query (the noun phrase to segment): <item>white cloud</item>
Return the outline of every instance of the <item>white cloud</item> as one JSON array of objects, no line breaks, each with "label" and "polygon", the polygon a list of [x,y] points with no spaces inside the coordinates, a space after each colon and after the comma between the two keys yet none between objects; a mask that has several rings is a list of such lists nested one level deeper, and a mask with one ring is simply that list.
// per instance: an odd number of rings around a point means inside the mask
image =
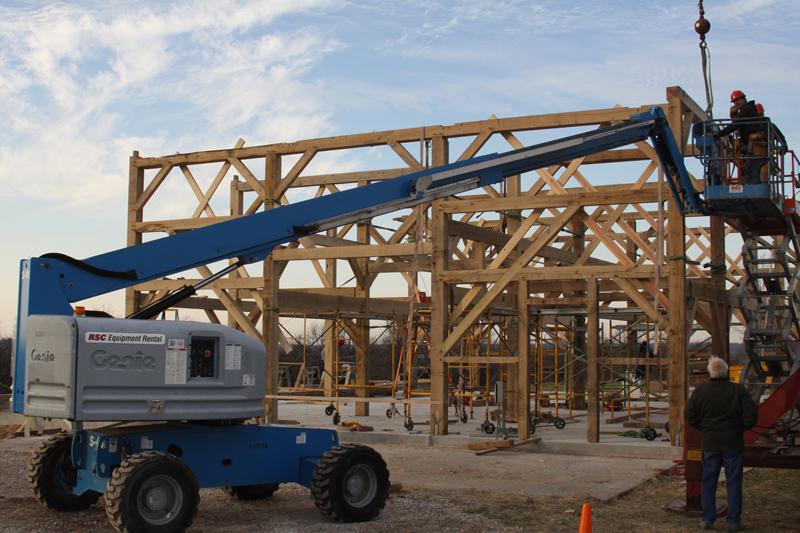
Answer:
[{"label": "white cloud", "polygon": [[[307,68],[336,46],[319,31],[303,34],[281,33],[271,26],[277,17],[325,5],[325,1],[305,0],[290,2],[187,2],[141,6],[137,3],[68,5],[56,4],[33,8],[0,8],[0,112],[8,118],[7,127],[0,135],[0,195],[30,197],[74,205],[91,205],[101,198],[115,197],[119,206],[127,193],[127,160],[133,148],[153,156],[179,148],[184,150],[223,145],[239,136],[271,134],[281,140],[287,131],[300,136],[317,135],[329,127],[321,111],[316,87],[301,80]],[[164,111],[170,114],[170,123],[159,120]],[[181,123],[192,121],[192,130]]]}]

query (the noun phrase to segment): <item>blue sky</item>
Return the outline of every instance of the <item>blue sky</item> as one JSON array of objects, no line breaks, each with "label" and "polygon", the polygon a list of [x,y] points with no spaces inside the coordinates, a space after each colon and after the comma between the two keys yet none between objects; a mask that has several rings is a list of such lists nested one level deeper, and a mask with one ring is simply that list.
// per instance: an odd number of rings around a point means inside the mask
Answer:
[{"label": "blue sky", "polygon": [[[0,149],[0,334],[11,334],[14,326],[19,258],[55,251],[83,258],[125,245],[127,159],[134,149],[148,156],[226,147],[242,136],[250,145],[332,135],[482,119],[490,115],[509,116],[661,102],[667,85],[681,85],[703,105],[698,41],[692,27],[698,12],[695,1],[602,2],[474,1],[343,2],[315,0],[274,1],[120,2],[97,1],[58,3],[5,1],[0,8]],[[706,1],[717,116],[727,114],[727,95],[736,87],[762,102],[793,145],[800,139],[800,113],[795,101],[798,85],[800,11],[791,0]],[[359,161],[333,160],[318,162],[319,168],[342,170],[361,168]],[[113,312],[121,309],[120,297],[107,304]]]}]

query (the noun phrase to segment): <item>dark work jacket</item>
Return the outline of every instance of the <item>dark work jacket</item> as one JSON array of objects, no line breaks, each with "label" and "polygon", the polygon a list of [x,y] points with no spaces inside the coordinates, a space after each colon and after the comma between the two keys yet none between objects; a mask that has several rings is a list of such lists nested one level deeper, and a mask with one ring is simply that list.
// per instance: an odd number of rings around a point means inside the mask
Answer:
[{"label": "dark work jacket", "polygon": [[[736,115],[732,117],[732,123],[722,129],[719,133],[720,137],[728,135],[734,131],[738,131],[741,138],[746,145],[749,134],[761,132],[761,128],[757,120],[761,117],[755,107],[755,102],[751,100],[746,102],[742,107],[737,110]],[[750,122],[742,125],[742,121]]]},{"label": "dark work jacket", "polygon": [[704,451],[725,451],[738,450],[744,447],[743,432],[756,424],[759,409],[742,385],[730,382],[727,377],[713,379],[695,389],[690,398],[685,413],[685,419],[688,424],[702,432],[702,442],[701,446]]}]

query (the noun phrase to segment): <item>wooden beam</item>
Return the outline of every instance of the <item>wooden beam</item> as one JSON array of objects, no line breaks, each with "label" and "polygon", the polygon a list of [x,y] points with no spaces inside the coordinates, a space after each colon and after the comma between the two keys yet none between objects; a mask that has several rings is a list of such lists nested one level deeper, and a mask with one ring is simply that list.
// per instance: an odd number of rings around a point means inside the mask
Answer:
[{"label": "wooden beam", "polygon": [[[557,194],[495,199],[485,198],[474,200],[469,199],[445,201],[443,209],[448,213],[499,211],[536,209],[562,207],[570,205],[580,205],[585,206],[626,204],[634,202],[647,203],[658,201],[657,186],[647,186],[637,190],[614,186],[607,188],[597,187],[597,192],[585,192],[581,189],[567,189],[565,194]],[[672,195],[666,187],[663,192],[663,196]]]},{"label": "wooden beam", "polygon": [[[573,280],[592,275],[605,275],[609,278],[634,279],[639,278],[648,279],[655,276],[656,270],[654,265],[593,265],[585,266],[539,267],[516,271],[512,281],[525,280],[531,281],[554,280]],[[499,281],[509,272],[509,268],[488,270],[462,270],[442,272],[440,275],[443,280],[449,283],[490,283]]]},{"label": "wooden beam", "polygon": [[518,132],[545,129],[584,126],[626,121],[632,114],[641,113],[658,104],[650,104],[633,108],[623,107],[515,117],[466,122],[445,126],[437,125],[304,140],[296,142],[254,146],[235,150],[216,150],[159,157],[136,157],[132,162],[139,168],[155,168],[167,163],[174,165],[181,164],[196,164],[221,162],[233,157],[241,160],[265,157],[269,152],[284,155],[302,153],[311,148],[316,148],[320,151],[324,151],[382,145],[391,142],[412,142],[428,138],[452,138],[476,135],[485,130],[490,129],[495,132],[512,131]]},{"label": "wooden beam", "polygon": [[[298,249],[280,248],[273,250],[272,255],[275,260],[285,261],[294,260],[327,259],[362,258],[371,257],[398,257],[415,255],[415,243],[406,244],[376,245],[352,245],[336,247],[305,249]],[[422,253],[427,254],[431,253],[430,243],[424,243]]]},{"label": "wooden beam", "polygon": [[598,283],[597,278],[588,278],[586,282],[587,312],[586,328],[587,362],[587,380],[586,384],[587,394],[587,442],[595,443],[599,441],[599,423],[600,403],[599,388],[599,369],[600,345]]},{"label": "wooden beam", "polygon": [[522,269],[527,266],[531,259],[560,232],[564,225],[578,210],[579,206],[570,206],[564,209],[559,219],[559,223],[554,224],[544,231],[526,251],[522,254],[496,283],[485,294],[453,330],[444,342],[443,350],[444,354],[450,351],[474,322]]},{"label": "wooden beam", "polygon": [[[670,193],[668,204],[667,253],[670,266],[669,282],[668,335],[668,345],[670,357],[668,390],[670,402],[670,440],[673,445],[683,445],[684,412],[688,393],[687,380],[687,350],[688,344],[686,302],[685,222],[679,206]],[[681,133],[681,113],[680,94],[673,88],[667,90],[668,102],[667,118],[674,135],[678,138]]]},{"label": "wooden beam", "polygon": [[432,230],[431,239],[433,243],[431,283],[432,281],[431,296],[430,355],[431,399],[436,402],[431,404],[430,413],[430,433],[436,435],[443,435],[448,433],[448,378],[445,364],[445,356],[448,351],[442,348],[447,335],[448,325],[447,313],[449,308],[448,294],[445,283],[439,275],[447,269],[447,262],[450,255],[448,249],[449,244],[447,227],[448,219],[441,208],[442,201],[434,201],[432,208]]},{"label": "wooden beam", "polygon": [[307,166],[311,161],[317,152],[315,148],[307,149],[289,172],[280,182],[275,192],[275,199],[280,199],[293,184],[300,174]]}]

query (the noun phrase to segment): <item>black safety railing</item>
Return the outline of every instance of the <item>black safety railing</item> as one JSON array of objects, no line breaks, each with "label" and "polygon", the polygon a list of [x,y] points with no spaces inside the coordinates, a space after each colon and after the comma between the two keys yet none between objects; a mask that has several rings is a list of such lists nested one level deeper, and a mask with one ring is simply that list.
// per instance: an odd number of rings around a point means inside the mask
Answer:
[{"label": "black safety railing", "polygon": [[787,148],[785,139],[779,129],[767,117],[748,120],[732,120],[728,119],[708,121],[695,124],[693,128],[693,140],[696,150],[695,155],[703,163],[705,187],[723,185],[731,187],[733,191],[745,185],[769,184],[770,198],[776,201],[785,198],[794,198],[796,182],[796,157]]}]

